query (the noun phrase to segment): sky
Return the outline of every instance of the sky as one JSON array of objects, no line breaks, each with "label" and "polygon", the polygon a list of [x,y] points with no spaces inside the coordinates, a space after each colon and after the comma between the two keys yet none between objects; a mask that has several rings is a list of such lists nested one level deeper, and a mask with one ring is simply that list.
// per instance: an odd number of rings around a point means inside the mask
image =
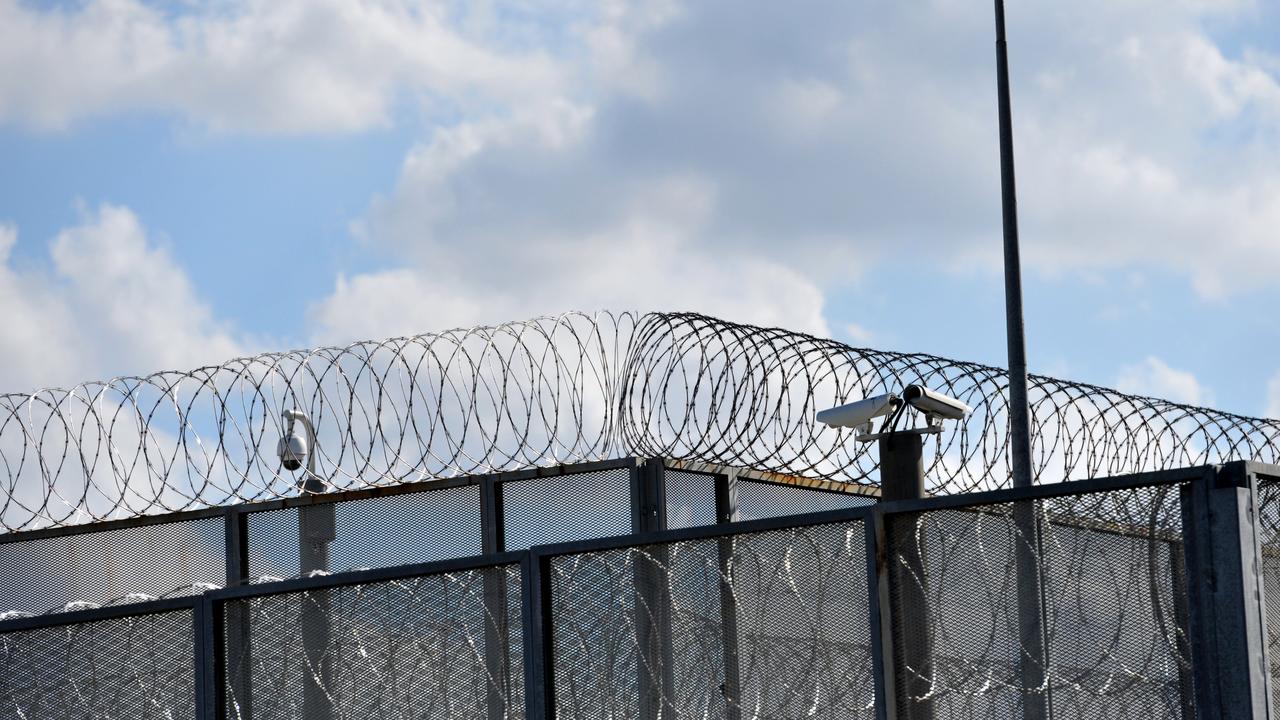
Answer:
[{"label": "sky", "polygon": [[[1005,357],[992,4],[960,0],[800,2],[566,0],[441,2],[286,0],[0,2],[0,393],[203,365],[251,353],[488,324],[574,310],[688,310],[831,337],[861,347],[930,353],[999,366]],[[1029,367],[1040,373],[1252,415],[1280,415],[1280,100],[1280,5],[1246,0],[1007,0]]]}]

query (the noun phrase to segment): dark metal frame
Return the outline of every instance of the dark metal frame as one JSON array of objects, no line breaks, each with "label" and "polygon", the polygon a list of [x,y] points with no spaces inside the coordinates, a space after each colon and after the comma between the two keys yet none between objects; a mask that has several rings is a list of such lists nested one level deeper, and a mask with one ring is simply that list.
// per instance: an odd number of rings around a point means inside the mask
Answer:
[{"label": "dark metal frame", "polygon": [[197,695],[198,704],[203,710],[202,720],[212,720],[226,717],[225,694],[221,690],[226,684],[226,644],[217,642],[220,634],[235,632],[227,622],[227,610],[233,601],[342,587],[471,570],[480,570],[522,564],[526,552],[503,552],[486,555],[306,577],[264,583],[240,585],[207,592],[201,598],[202,610],[198,616],[205,623],[196,636],[204,639],[198,657],[214,657],[212,668],[205,668],[199,678],[204,692]]},{"label": "dark metal frame", "polygon": [[[194,621],[196,717],[207,720],[224,717],[227,643],[249,640],[248,631],[229,610],[235,600],[457,571],[520,564],[521,578],[526,716],[533,720],[555,717],[553,625],[549,566],[553,557],[695,540],[721,540],[722,565],[733,535],[860,520],[865,528],[871,650],[877,718],[897,717],[886,529],[895,517],[936,510],[972,508],[1156,486],[1181,486],[1187,605],[1176,613],[1188,626],[1187,638],[1194,672],[1180,684],[1194,683],[1195,700],[1183,699],[1186,710],[1227,718],[1268,717],[1269,675],[1256,511],[1258,477],[1280,478],[1280,467],[1242,462],[951,496],[878,503],[874,505],[746,521],[735,521],[733,473],[705,473],[716,476],[717,525],[665,530],[663,463],[630,459],[572,467],[573,472],[520,472],[431,484],[416,484],[409,489],[368,491],[108,523],[0,536],[1,543],[58,535],[77,534],[223,515],[227,532],[228,587],[202,594],[0,621],[1,633],[190,609]],[[245,585],[246,555],[245,516],[250,512],[434,489],[480,483],[486,555]],[[518,552],[503,552],[501,482],[618,468],[632,468],[635,533],[539,546]],[[726,641],[726,691],[735,691],[737,657]],[[506,611],[507,597],[486,585],[486,600]],[[734,618],[731,593],[722,588],[722,618]],[[666,677],[653,679],[655,693],[672,686]],[[506,646],[496,634],[485,642]],[[670,602],[659,593],[652,602]]]}]

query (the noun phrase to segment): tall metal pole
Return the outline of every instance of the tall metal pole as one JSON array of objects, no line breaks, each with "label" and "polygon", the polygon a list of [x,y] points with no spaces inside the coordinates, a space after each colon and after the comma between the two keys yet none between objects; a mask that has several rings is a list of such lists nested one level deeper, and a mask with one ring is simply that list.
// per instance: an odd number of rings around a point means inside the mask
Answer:
[{"label": "tall metal pole", "polygon": [[1013,481],[1014,487],[1027,487],[1032,485],[1030,451],[1030,430],[1020,262],[1008,63],[1003,0],[995,0],[997,70],[1002,203],[1005,294],[1009,387],[1009,419]]},{"label": "tall metal pole", "polygon": [[[995,12],[999,126],[1007,341],[1009,376],[1008,415],[1013,487],[1032,486],[1029,411],[1016,198],[1010,92],[1004,6],[1003,0],[994,0]],[[1042,548],[1041,529],[1034,502],[1021,500],[1013,509],[1016,537],[1014,551],[1016,562],[1020,653],[1018,658],[1022,689],[1022,715],[1025,720],[1041,720],[1050,717],[1047,676],[1048,660],[1044,621],[1044,587],[1041,569]]]}]

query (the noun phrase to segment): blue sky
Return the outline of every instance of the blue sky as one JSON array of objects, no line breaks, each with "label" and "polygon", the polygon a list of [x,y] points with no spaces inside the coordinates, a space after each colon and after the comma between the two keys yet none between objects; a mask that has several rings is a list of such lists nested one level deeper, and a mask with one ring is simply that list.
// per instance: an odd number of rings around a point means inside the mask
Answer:
[{"label": "blue sky", "polygon": [[[567,0],[456,3],[241,1],[155,6],[129,0],[43,4],[0,0],[0,300],[6,307],[0,391],[18,391],[99,377],[213,363],[235,354],[416,332],[579,309],[685,309],[823,334],[858,345],[1004,364],[1004,335],[990,3],[945,0],[917,3],[574,2]],[[1280,415],[1280,146],[1280,10],[1262,1],[1008,1],[1030,369],[1252,415]]]}]

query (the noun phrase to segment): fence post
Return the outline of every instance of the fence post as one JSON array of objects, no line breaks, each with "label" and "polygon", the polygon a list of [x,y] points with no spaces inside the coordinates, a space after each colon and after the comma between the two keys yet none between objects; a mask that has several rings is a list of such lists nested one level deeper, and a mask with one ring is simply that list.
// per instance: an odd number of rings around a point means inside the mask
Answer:
[{"label": "fence post", "polygon": [[[724,672],[724,682],[721,690],[725,704],[725,720],[741,720],[741,686],[736,592],[733,585],[734,541],[729,535],[717,539],[718,568],[720,596],[720,614]],[[737,522],[739,518],[737,503],[737,472],[731,470],[725,474],[715,476],[716,502],[716,516],[718,524]]]},{"label": "fence post", "polygon": [[[483,571],[485,626],[485,657],[488,717],[492,720],[503,720],[508,717],[507,706],[510,696],[510,686],[508,599],[505,569],[494,568]],[[482,478],[480,485],[480,500],[483,554],[501,553],[505,546],[501,485],[493,475]]]},{"label": "fence post", "polygon": [[523,635],[526,720],[548,720],[555,716],[554,679],[554,644],[549,569],[547,558],[527,550],[521,562],[522,594],[522,631]]},{"label": "fence post", "polygon": [[[672,663],[671,600],[668,572],[669,550],[667,545],[635,547],[634,579],[635,595],[634,614],[638,654],[639,716],[640,720],[655,720],[675,717],[674,688],[674,674]],[[651,458],[631,468],[633,533],[645,533],[666,529],[666,510],[664,464],[661,458]]]},{"label": "fence post", "polygon": [[[235,717],[239,720],[249,720],[252,716],[252,691],[251,632],[247,601],[231,601],[224,604],[218,614],[222,619],[222,631],[226,646],[216,655],[222,665],[218,674],[225,680],[225,689],[220,683],[216,690],[219,694],[227,691],[236,709]],[[241,584],[249,577],[249,546],[247,514],[236,508],[230,508],[224,515],[224,531],[226,542],[226,587],[232,587]]]},{"label": "fence post", "polygon": [[877,508],[865,521],[865,546],[867,558],[869,616],[869,640],[872,664],[876,720],[886,720],[891,717],[896,717],[896,696],[891,661],[886,656],[886,649],[892,647],[892,625],[889,580],[887,569],[884,523],[884,514]]},{"label": "fence post", "polygon": [[[303,713],[307,720],[327,720],[334,715],[332,672],[333,667],[331,627],[332,623],[329,589],[317,589],[302,596],[300,623],[306,668],[303,684]],[[335,513],[336,502],[323,502],[299,507],[299,567],[301,576],[317,570],[330,572],[330,544],[336,537]],[[319,492],[321,486],[313,475],[307,482],[306,489],[310,492]]]},{"label": "fence post", "polygon": [[[880,594],[882,622],[887,622],[887,633],[881,636],[889,641],[893,659],[891,688],[896,692],[894,717],[930,720],[934,717],[933,702],[929,696],[933,662],[932,631],[928,595],[926,557],[917,540],[917,524],[922,515],[918,513],[904,513],[884,517],[883,513],[876,513],[876,518],[883,518],[883,531],[877,536],[877,545],[885,548],[884,573],[891,582],[896,565],[896,605],[889,603],[888,592]],[[882,501],[921,499],[925,496],[922,455],[924,442],[919,434],[903,432],[889,434],[879,439]],[[912,531],[904,537],[901,528],[908,528]],[[883,613],[884,606],[890,608],[890,613]]]},{"label": "fence post", "polygon": [[220,699],[222,671],[225,667],[224,658],[217,641],[217,621],[214,603],[205,595],[196,599],[193,605],[194,638],[195,686],[194,690],[195,716],[198,720],[220,720],[223,716]]},{"label": "fence post", "polygon": [[1265,615],[1261,571],[1262,563],[1256,512],[1256,481],[1245,462],[1234,462],[1207,471],[1203,477],[1184,485],[1181,491],[1192,658],[1197,710],[1201,716],[1234,720],[1271,718]]}]

